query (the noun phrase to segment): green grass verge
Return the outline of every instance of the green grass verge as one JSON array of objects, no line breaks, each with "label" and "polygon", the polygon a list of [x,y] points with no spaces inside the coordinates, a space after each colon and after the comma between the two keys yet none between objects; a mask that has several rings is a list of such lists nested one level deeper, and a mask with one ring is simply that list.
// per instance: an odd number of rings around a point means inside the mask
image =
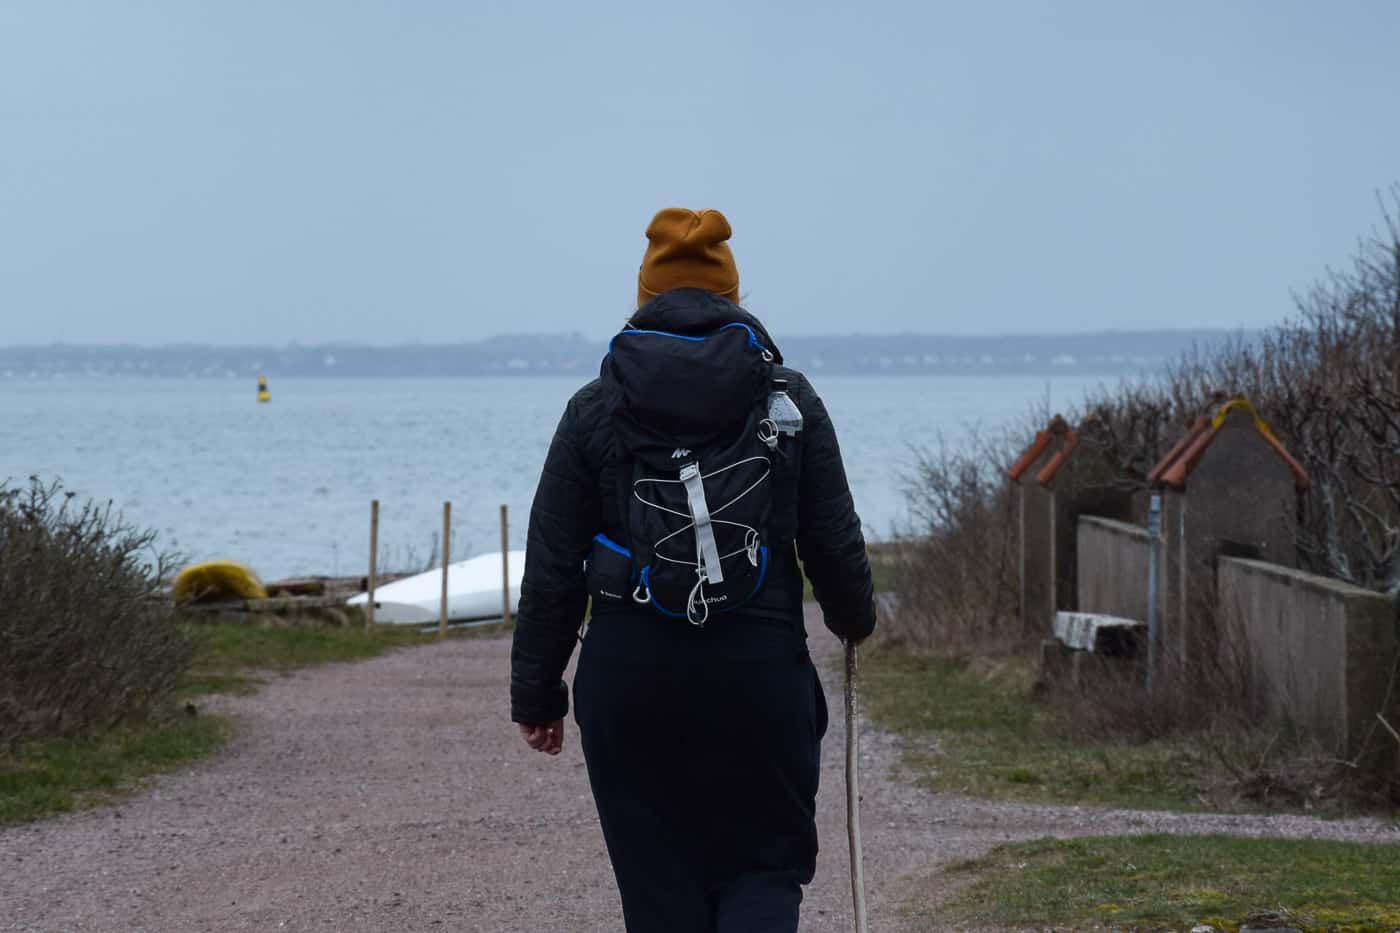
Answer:
[{"label": "green grass verge", "polygon": [[177,769],[216,751],[232,732],[232,722],[222,717],[201,714],[192,716],[180,710],[139,725],[120,729],[100,738],[54,740],[29,746],[18,760],[0,760],[0,824],[20,822],[110,801],[152,774]]},{"label": "green grass verge", "polygon": [[[246,694],[254,692],[268,675],[324,663],[363,660],[402,647],[431,643],[437,632],[402,626],[377,626],[366,634],[360,626],[288,625],[188,625],[189,632],[201,642],[199,651],[177,694],[181,701],[146,722],[125,727],[105,736],[37,742],[26,747],[17,759],[0,759],[0,824],[27,821],[113,800],[139,786],[145,777],[185,766],[216,751],[234,731],[233,723],[226,718],[201,712],[190,716],[183,701],[208,694]],[[508,630],[509,626],[491,625],[450,630],[448,638],[482,637]]]},{"label": "green grass verge", "polygon": [[[267,626],[245,625],[191,625],[190,632],[202,642],[200,650],[181,690],[184,696],[216,693],[239,694],[253,693],[269,673],[282,673],[316,664],[365,660],[395,649],[431,643],[437,638],[436,628],[377,625],[367,632],[360,626],[286,625]],[[452,639],[488,636],[510,630],[509,626],[499,624],[449,629],[448,637]]]},{"label": "green grass verge", "polygon": [[926,912],[931,922],[1005,926],[1028,924],[1100,924],[1116,929],[1165,926],[1184,930],[1200,922],[1235,931],[1248,919],[1255,926],[1289,926],[1309,931],[1388,931],[1400,928],[1400,845],[1202,836],[1151,835],[1034,841],[1000,846],[986,857],[954,863],[937,876],[936,884],[970,879],[949,902]]},{"label": "green grass verge", "polygon": [[1210,766],[1197,747],[1184,738],[1142,743],[1089,742],[1072,738],[1058,710],[1030,701],[1033,672],[1028,661],[1017,659],[993,663],[919,657],[893,648],[873,646],[862,654],[862,684],[866,711],[878,725],[912,739],[904,758],[918,784],[937,791],[1051,803],[1080,803],[1150,809],[1201,809],[1196,780]]}]

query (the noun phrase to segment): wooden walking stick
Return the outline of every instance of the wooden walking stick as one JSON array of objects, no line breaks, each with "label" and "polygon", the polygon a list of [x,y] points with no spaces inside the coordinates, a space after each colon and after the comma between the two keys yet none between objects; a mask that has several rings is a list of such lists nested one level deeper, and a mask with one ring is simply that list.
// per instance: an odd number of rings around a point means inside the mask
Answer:
[{"label": "wooden walking stick", "polygon": [[868,933],[864,890],[859,808],[858,754],[859,750],[857,704],[857,648],[854,642],[846,641],[845,648],[846,772],[849,844],[852,891],[856,933]]}]

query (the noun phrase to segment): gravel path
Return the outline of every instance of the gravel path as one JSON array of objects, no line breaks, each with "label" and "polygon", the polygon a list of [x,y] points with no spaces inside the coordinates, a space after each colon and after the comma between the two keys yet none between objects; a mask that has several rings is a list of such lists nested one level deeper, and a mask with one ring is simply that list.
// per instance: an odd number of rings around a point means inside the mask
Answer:
[{"label": "gravel path", "polygon": [[[0,930],[89,931],[393,930],[540,931],[620,931],[620,911],[572,722],[563,754],[551,760],[528,751],[507,719],[508,637],[452,640],[360,663],[316,668],[278,679],[251,697],[213,699],[208,705],[237,716],[244,728],[223,754],[191,771],[165,777],[123,804],[0,831]],[[1050,808],[932,796],[898,780],[895,741],[866,727],[862,765],[866,865],[873,929],[893,932],[913,925],[898,909],[919,888],[930,864],[983,851],[1001,841],[1047,835],[1165,831],[1209,832],[1400,841],[1398,830],[1369,820],[1326,822],[1300,817],[1245,817]],[[851,930],[844,818],[842,687],[822,662],[832,714],[820,804],[824,853],[804,907],[804,930]],[[830,659],[840,647],[813,618],[814,651]]]}]

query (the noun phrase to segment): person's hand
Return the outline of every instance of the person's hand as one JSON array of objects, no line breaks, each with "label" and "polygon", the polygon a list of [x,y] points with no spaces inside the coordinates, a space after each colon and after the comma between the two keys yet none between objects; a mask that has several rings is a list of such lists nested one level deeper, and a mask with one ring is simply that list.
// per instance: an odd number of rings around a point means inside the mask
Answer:
[{"label": "person's hand", "polygon": [[558,755],[562,749],[563,739],[563,722],[561,718],[545,724],[536,724],[518,723],[519,730],[526,743],[533,749],[552,755]]}]

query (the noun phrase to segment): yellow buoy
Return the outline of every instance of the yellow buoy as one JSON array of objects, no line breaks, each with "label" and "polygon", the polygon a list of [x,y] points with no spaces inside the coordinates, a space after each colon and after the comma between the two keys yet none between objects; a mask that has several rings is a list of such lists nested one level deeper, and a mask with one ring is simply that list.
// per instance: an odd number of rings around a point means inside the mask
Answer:
[{"label": "yellow buoy", "polygon": [[270,402],[270,394],[267,383],[267,378],[261,374],[258,378],[257,400],[260,402]]},{"label": "yellow buoy", "polygon": [[172,590],[176,604],[220,601],[235,599],[267,599],[267,592],[253,571],[242,563],[226,560],[214,560],[191,565],[181,570],[174,580]]}]

